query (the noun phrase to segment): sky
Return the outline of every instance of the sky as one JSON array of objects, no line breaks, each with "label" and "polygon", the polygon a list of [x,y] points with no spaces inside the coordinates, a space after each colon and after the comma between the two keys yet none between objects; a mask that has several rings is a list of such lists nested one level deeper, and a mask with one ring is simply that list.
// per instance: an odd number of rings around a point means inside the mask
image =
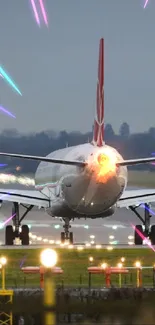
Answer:
[{"label": "sky", "polygon": [[16,115],[16,120],[0,113],[0,131],[7,128],[15,128],[20,132],[36,132],[48,129],[86,132],[92,129],[95,112],[99,41],[102,36],[105,41],[105,123],[111,123],[115,131],[118,132],[120,124],[126,120],[130,125],[132,132],[141,132],[155,125],[155,0],[150,0],[147,9],[143,9],[144,0],[48,0],[44,1],[48,15],[49,27],[44,24],[39,28],[35,21],[29,0],[0,0],[0,63],[14,80],[22,93],[22,97],[18,95],[1,78],[0,83],[0,104]]}]

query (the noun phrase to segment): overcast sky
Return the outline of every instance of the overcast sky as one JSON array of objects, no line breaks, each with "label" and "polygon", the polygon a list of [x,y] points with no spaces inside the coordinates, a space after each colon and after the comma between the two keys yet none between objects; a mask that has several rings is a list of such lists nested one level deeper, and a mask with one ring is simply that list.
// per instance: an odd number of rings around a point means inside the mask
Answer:
[{"label": "overcast sky", "polygon": [[63,130],[79,130],[83,132],[91,130],[95,111],[98,52],[99,38],[104,36],[105,42],[105,121],[112,124],[116,133],[122,122],[127,121],[131,126],[132,132],[145,130],[151,126],[155,126],[155,0],[150,0],[147,8],[143,11],[143,0],[44,0],[48,15],[49,29],[43,23],[40,29],[36,24],[29,0],[0,0],[0,63],[15,81],[22,93],[22,97],[16,94],[4,81],[0,79],[0,103],[17,116],[16,120],[2,114],[0,116],[0,130],[7,128],[16,128],[20,131],[28,132],[50,129]]}]

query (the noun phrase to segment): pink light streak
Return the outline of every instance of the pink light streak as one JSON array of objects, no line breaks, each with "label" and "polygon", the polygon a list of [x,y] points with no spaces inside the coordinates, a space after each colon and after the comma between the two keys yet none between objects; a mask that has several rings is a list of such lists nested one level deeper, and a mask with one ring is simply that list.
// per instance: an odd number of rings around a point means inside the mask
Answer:
[{"label": "pink light streak", "polygon": [[39,17],[35,3],[35,1],[33,0],[31,0],[32,9],[33,9],[36,21],[39,26],[40,26],[40,22]]},{"label": "pink light streak", "polygon": [[16,214],[15,214],[11,216],[2,224],[2,227],[6,225],[9,221],[11,221]]},{"label": "pink light streak", "polygon": [[44,21],[46,25],[47,27],[48,25],[48,23],[47,14],[45,10],[44,3],[43,5],[43,0],[39,0],[40,6],[44,20]]},{"label": "pink light streak", "polygon": [[144,10],[148,4],[149,0],[146,0],[144,6]]},{"label": "pink light streak", "polygon": [[137,233],[141,238],[141,239],[146,240],[146,244],[155,252],[155,248],[149,243],[147,238],[132,224],[131,225],[132,227]]}]

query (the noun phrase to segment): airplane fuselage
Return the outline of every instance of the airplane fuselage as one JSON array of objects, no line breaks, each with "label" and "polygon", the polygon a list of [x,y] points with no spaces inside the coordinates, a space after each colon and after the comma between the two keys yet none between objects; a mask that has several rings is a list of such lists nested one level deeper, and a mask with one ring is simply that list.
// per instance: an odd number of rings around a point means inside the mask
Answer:
[{"label": "airplane fuselage", "polygon": [[101,175],[98,169],[98,164],[95,159],[100,153],[105,154],[110,153],[110,156],[115,157],[117,161],[122,161],[123,159],[116,149],[106,145],[100,148],[89,143],[72,147],[69,147],[52,152],[47,157],[60,159],[82,161],[89,161],[89,168],[84,167],[84,168],[59,164],[41,162],[38,167],[35,176],[35,180],[36,188],[51,198],[51,207],[47,211],[51,216],[67,217],[104,217],[113,214],[114,210],[111,210],[124,191],[127,183],[127,167],[120,167],[110,174]]}]

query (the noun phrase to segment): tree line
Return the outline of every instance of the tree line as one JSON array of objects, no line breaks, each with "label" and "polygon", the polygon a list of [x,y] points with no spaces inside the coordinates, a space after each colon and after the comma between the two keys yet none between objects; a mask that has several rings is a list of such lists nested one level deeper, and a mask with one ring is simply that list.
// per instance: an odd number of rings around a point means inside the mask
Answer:
[{"label": "tree line", "polygon": [[[93,132],[82,133],[80,132],[68,132],[63,130],[58,133],[52,130],[43,131],[38,133],[25,134],[21,134],[15,129],[5,129],[0,134],[0,152],[23,153],[33,155],[45,156],[51,152],[55,150],[63,148],[67,146],[72,146],[77,145],[91,141]],[[133,158],[148,157],[154,154],[155,156],[155,127],[151,127],[148,131],[141,133],[137,133],[131,134],[129,124],[125,122],[121,124],[118,135],[115,133],[111,124],[105,124],[105,138],[106,144],[110,145],[116,148],[125,159]],[[21,166],[21,170],[25,173],[30,172],[35,172],[39,162],[17,159],[7,158],[1,157],[0,164],[8,164],[10,171],[15,169],[16,166]],[[151,164],[141,165],[133,167],[140,170],[148,169],[146,170],[154,171],[155,167]],[[6,171],[8,167],[3,167],[0,171]]]}]

